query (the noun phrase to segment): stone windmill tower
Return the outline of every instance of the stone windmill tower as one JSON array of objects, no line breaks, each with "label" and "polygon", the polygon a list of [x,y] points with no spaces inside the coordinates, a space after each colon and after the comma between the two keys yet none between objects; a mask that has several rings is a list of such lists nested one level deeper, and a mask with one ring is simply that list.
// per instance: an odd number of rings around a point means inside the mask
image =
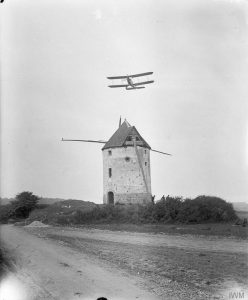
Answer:
[{"label": "stone windmill tower", "polygon": [[148,203],[152,201],[151,188],[150,155],[150,150],[151,148],[142,137],[134,126],[132,126],[125,120],[119,127],[118,129],[104,146],[102,149],[103,157],[103,202],[107,204],[122,203],[128,204],[129,203]]},{"label": "stone windmill tower", "polygon": [[121,124],[119,122],[119,127],[108,141],[96,140],[82,140],[62,139],[62,141],[74,141],[100,143],[104,144],[102,149],[103,159],[103,204],[114,204],[118,203],[125,204],[132,204],[137,203],[144,204],[152,201],[151,184],[150,150],[152,151],[168,155],[170,154],[152,149],[149,145],[139,133],[135,127],[130,125],[126,120]]}]

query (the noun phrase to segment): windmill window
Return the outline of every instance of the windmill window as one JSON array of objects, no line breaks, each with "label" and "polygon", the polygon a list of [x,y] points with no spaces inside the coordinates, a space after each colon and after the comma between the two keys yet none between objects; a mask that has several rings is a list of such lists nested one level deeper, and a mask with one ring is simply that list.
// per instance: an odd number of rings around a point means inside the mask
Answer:
[{"label": "windmill window", "polygon": [[110,156],[112,155],[112,151],[110,149],[108,152],[109,157]]},{"label": "windmill window", "polygon": [[145,162],[145,166],[147,166],[147,162]]},{"label": "windmill window", "polygon": [[125,161],[128,162],[130,161],[130,157],[125,157]]},{"label": "windmill window", "polygon": [[112,168],[109,168],[109,178],[113,177],[112,176]]},{"label": "windmill window", "polygon": [[136,141],[140,141],[139,137],[136,137]]},{"label": "windmill window", "polygon": [[127,139],[127,141],[132,141],[132,136],[128,136]]},{"label": "windmill window", "polygon": [[145,155],[146,154],[146,150],[144,150]]}]

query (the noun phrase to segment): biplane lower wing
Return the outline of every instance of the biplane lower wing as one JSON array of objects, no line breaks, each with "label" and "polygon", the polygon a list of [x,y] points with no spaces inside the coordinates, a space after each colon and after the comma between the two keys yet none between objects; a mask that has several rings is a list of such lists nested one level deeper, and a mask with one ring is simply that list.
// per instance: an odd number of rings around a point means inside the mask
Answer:
[{"label": "biplane lower wing", "polygon": [[140,87],[136,87],[128,86],[127,85],[126,90],[130,90],[139,89],[146,88],[142,86]]},{"label": "biplane lower wing", "polygon": [[135,83],[132,84],[135,86],[137,86],[145,84],[149,84],[154,82],[152,79],[151,81],[147,81]]},{"label": "biplane lower wing", "polygon": [[114,88],[125,87],[129,86],[126,84],[124,85],[110,85],[107,87]]}]

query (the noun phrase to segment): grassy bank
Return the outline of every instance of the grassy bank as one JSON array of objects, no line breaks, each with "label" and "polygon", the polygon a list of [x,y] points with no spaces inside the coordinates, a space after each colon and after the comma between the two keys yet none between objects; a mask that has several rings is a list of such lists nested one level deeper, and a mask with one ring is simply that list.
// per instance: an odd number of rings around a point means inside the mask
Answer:
[{"label": "grassy bank", "polygon": [[123,231],[133,232],[150,233],[156,233],[173,234],[187,234],[209,236],[213,236],[232,237],[244,239],[248,239],[248,227],[236,226],[231,223],[216,223],[194,224],[140,224],[122,224],[113,223],[109,224],[102,224],[78,225],[77,227],[100,229],[100,230]]},{"label": "grassy bank", "polygon": [[99,223],[104,224],[108,223],[133,224],[151,224],[149,223],[164,224],[180,223],[187,224],[196,224],[209,222],[214,223],[235,221],[238,218],[233,209],[232,204],[228,203],[222,199],[216,197],[206,196],[200,196],[194,199],[185,199],[178,197],[168,197],[155,203],[151,203],[144,205],[137,204],[127,205],[98,205],[90,206],[86,205],[80,208],[69,205],[71,208],[52,205],[44,210],[33,210],[29,217],[30,220],[37,220],[51,224],[69,225],[90,224],[94,224]]},{"label": "grassy bank", "polygon": [[14,260],[12,256],[10,254],[4,247],[1,243],[0,248],[0,281],[4,278],[9,271],[13,271],[14,269]]}]

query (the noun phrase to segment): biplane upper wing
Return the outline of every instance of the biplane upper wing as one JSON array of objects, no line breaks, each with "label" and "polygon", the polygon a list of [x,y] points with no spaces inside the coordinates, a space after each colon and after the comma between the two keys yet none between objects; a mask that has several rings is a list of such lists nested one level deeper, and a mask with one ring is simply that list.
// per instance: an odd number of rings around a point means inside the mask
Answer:
[{"label": "biplane upper wing", "polygon": [[135,86],[137,86],[145,84],[149,84],[154,82],[152,79],[151,81],[147,81],[135,83],[132,84]]},{"label": "biplane upper wing", "polygon": [[107,77],[107,79],[125,79],[129,76],[114,76],[112,77]]},{"label": "biplane upper wing", "polygon": [[122,87],[126,87],[129,85],[125,84],[123,85],[110,85],[107,87],[114,88]]},{"label": "biplane upper wing", "polygon": [[126,79],[128,77],[132,78],[137,77],[149,75],[153,74],[153,72],[145,72],[147,73],[143,73],[131,75],[121,76],[117,76],[107,77],[107,79]]},{"label": "biplane upper wing", "polygon": [[144,76],[153,74],[153,72],[148,72],[144,73],[137,74],[133,75],[128,76],[132,78],[137,77]]}]

